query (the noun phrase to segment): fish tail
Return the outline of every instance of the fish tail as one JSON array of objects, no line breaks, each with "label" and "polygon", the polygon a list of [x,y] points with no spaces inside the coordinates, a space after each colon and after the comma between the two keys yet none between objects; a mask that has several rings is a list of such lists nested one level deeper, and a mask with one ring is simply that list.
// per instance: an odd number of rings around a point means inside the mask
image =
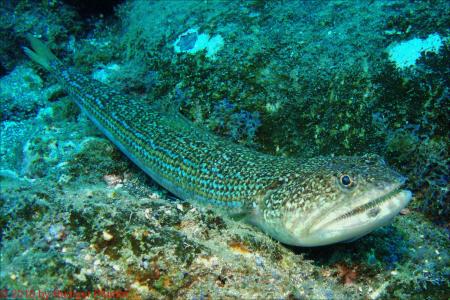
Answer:
[{"label": "fish tail", "polygon": [[43,42],[36,38],[28,34],[27,38],[31,45],[32,50],[26,47],[23,47],[25,54],[32,60],[39,64],[44,68],[49,71],[53,70],[56,65],[61,63],[59,60]]}]

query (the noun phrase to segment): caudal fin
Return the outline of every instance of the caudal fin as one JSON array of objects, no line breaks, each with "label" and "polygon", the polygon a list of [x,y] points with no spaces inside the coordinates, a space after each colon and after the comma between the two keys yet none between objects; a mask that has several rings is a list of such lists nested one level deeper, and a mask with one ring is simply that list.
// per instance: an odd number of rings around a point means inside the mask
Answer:
[{"label": "caudal fin", "polygon": [[58,59],[45,44],[38,39],[28,34],[27,39],[29,40],[32,49],[26,48],[28,47],[23,47],[25,54],[31,59],[39,64],[43,67],[48,70],[52,70],[52,63],[60,61]]}]

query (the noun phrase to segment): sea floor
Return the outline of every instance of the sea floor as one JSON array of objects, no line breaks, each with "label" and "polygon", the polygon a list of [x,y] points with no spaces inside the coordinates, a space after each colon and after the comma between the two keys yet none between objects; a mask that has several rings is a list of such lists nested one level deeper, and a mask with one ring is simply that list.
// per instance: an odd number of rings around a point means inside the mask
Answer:
[{"label": "sea floor", "polygon": [[[450,295],[450,246],[448,226],[448,108],[448,31],[449,9],[447,1],[375,1],[366,2],[328,1],[248,1],[244,3],[221,1],[117,1],[115,8],[89,6],[87,1],[11,1],[0,4],[2,34],[0,84],[1,127],[0,162],[0,298],[41,299],[339,299],[447,299]],[[284,156],[347,155],[377,153],[409,178],[408,187],[415,193],[411,205],[390,224],[354,242],[314,248],[290,247],[277,242],[255,228],[178,199],[156,184],[120,152],[78,109],[54,78],[27,60],[20,51],[27,33],[48,41],[56,54],[66,63],[129,94],[161,106],[179,105],[181,113],[201,126],[260,151]],[[415,65],[404,69],[389,60],[389,46],[418,37],[424,39],[435,32],[441,37],[441,46],[421,53]]]}]

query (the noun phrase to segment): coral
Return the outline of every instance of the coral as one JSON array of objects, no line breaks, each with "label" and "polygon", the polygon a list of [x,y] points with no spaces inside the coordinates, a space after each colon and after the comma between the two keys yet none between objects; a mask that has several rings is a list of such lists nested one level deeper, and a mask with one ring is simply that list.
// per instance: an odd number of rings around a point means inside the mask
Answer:
[{"label": "coral", "polygon": [[193,28],[180,35],[174,43],[174,49],[176,53],[184,53],[195,54],[204,50],[206,50],[206,57],[212,59],[216,59],[216,53],[222,48],[224,44],[224,40],[220,35],[216,35],[212,37],[204,33],[198,34],[197,28]]},{"label": "coral", "polygon": [[43,83],[41,78],[33,69],[21,66],[16,68],[6,76],[2,77],[0,81],[0,96],[2,100],[0,104],[1,108],[1,117],[2,121],[8,120],[11,121],[23,120],[35,116],[38,110],[46,105],[47,98],[43,88]]},{"label": "coral", "polygon": [[450,207],[448,201],[448,176],[449,156],[447,146],[449,142],[446,130],[448,118],[448,112],[445,108],[445,102],[448,97],[449,75],[446,67],[450,52],[449,46],[445,45],[438,54],[431,53],[420,59],[414,72],[405,71],[401,73],[394,70],[392,66],[384,67],[374,80],[378,87],[376,92],[379,96],[377,106],[377,110],[383,117],[382,125],[379,118],[373,122],[379,126],[380,134],[385,135],[385,141],[381,148],[391,164],[398,167],[400,171],[409,177],[409,186],[416,194],[416,207],[427,214],[438,223],[444,225],[450,213]]},{"label": "coral", "polygon": [[250,113],[250,112],[243,110],[237,110],[236,105],[230,103],[226,98],[214,105],[214,110],[211,114],[208,120],[208,124],[211,129],[223,134],[230,136],[235,141],[245,140],[247,144],[253,143],[257,129],[260,127],[261,123],[258,111]]},{"label": "coral", "polygon": [[443,43],[442,38],[437,34],[431,34],[425,39],[419,39],[417,38],[392,45],[388,47],[389,54],[389,58],[396,64],[398,68],[404,68],[414,66],[416,62],[420,57],[422,52],[438,52]]},{"label": "coral", "polygon": [[389,136],[386,147],[387,154],[391,157],[395,157],[396,162],[404,173],[408,174],[410,181],[410,185],[417,194],[416,197],[422,201],[414,203],[421,211],[430,214],[439,224],[448,225],[444,223],[450,212],[450,207],[447,202],[448,196],[447,183],[448,185],[448,167],[449,163],[445,140],[441,138],[431,138],[427,137],[421,138],[409,130],[402,129],[394,132]]},{"label": "coral", "polygon": [[408,250],[406,253],[406,260],[402,263],[397,263],[392,280],[395,285],[402,286],[403,288],[393,292],[394,295],[401,298],[407,298],[417,292],[426,291],[429,296],[437,299],[443,297],[445,293],[444,291],[448,286],[448,277],[450,273],[450,269],[449,265],[450,259],[448,238],[439,245],[434,245],[434,241],[444,238],[448,234],[435,228],[427,222],[421,222],[414,227],[410,227],[404,223],[409,222],[413,225],[413,221],[406,218],[402,224],[405,228],[409,228],[410,232],[408,244]]},{"label": "coral", "polygon": [[142,94],[143,92],[147,93],[151,91],[158,82],[159,78],[159,73],[153,70],[149,70],[147,65],[139,62],[140,59],[135,58],[121,64],[121,65],[113,63],[101,67],[94,71],[92,75],[93,78],[107,84],[113,84],[118,88],[128,93],[135,93]]}]

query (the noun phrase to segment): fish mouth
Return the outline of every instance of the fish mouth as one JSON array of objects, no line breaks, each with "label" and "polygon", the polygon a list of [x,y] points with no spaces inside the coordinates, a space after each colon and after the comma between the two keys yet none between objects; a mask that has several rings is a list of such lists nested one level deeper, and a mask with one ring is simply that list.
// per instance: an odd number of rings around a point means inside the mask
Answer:
[{"label": "fish mouth", "polygon": [[389,192],[364,204],[360,205],[356,207],[344,214],[338,217],[331,221],[332,222],[343,220],[350,218],[353,216],[367,212],[368,210],[372,210],[372,216],[378,207],[379,208],[384,203],[393,199],[393,198],[398,196],[402,191],[400,188],[396,188]]},{"label": "fish mouth", "polygon": [[400,188],[402,184],[396,184],[387,186],[383,188],[373,188],[360,196],[355,200],[351,200],[354,204],[350,209],[341,203],[340,207],[334,207],[323,214],[321,220],[312,225],[308,231],[308,239],[307,244],[314,246],[318,246],[354,240],[359,238],[369,233],[374,230],[391,222],[394,217],[408,204],[412,197],[412,192]]}]

